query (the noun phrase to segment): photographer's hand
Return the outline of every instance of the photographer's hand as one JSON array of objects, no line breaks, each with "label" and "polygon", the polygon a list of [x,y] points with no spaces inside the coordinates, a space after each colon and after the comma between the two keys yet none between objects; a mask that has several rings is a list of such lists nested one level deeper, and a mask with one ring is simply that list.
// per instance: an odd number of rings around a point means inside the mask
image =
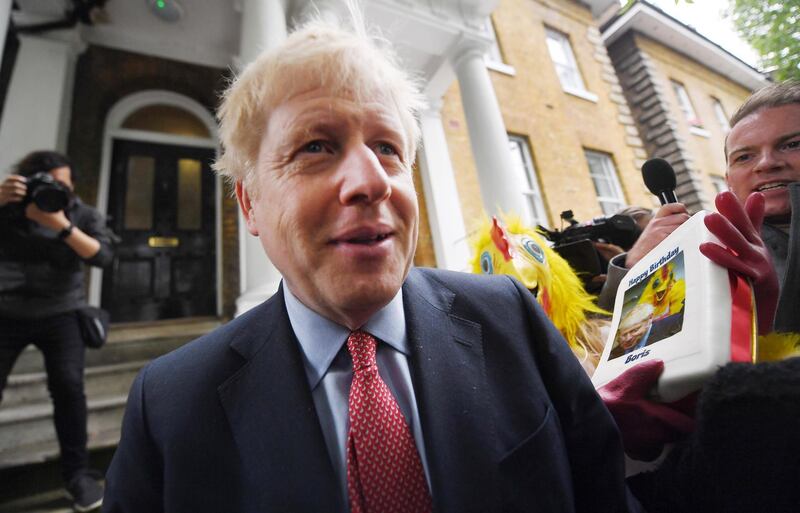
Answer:
[{"label": "photographer's hand", "polygon": [[27,189],[26,180],[24,177],[11,174],[0,185],[0,208],[10,203],[17,203],[23,200],[26,194]]},{"label": "photographer's hand", "polygon": [[25,216],[29,219],[44,227],[54,231],[59,232],[69,226],[70,222],[67,218],[63,210],[55,212],[46,212],[41,210],[35,203],[31,202],[25,207]]},{"label": "photographer's hand", "polygon": [[625,267],[629,269],[682,224],[690,218],[690,216],[685,206],[680,203],[669,203],[660,207],[653,218],[645,228],[633,246],[628,252],[625,261]]},{"label": "photographer's hand", "polygon": [[[68,236],[63,238],[63,242],[68,246],[80,257],[84,259],[91,258],[99,252],[101,247],[99,241],[84,232],[77,227],[73,226]],[[66,216],[63,210],[51,213],[45,212],[38,208],[34,203],[30,203],[25,210],[25,214],[27,218],[45,227],[54,231],[59,232],[71,226],[71,222]]]}]

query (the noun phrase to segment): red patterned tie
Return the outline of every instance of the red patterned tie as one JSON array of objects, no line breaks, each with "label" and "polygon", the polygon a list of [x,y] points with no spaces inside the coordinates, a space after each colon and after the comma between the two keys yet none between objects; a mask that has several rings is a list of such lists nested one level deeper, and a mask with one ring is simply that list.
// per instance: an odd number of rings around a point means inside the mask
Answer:
[{"label": "red patterned tie", "polygon": [[431,499],[421,461],[411,432],[391,392],[378,373],[376,361],[376,339],[370,334],[356,330],[348,336],[347,347],[353,360],[354,372],[349,399],[350,428],[347,443],[347,479],[351,513],[427,513],[432,511]]}]

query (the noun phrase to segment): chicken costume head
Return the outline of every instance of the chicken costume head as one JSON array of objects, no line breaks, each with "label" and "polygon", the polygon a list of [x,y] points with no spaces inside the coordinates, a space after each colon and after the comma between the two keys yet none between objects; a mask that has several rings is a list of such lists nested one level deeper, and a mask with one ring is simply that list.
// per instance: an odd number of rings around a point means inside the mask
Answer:
[{"label": "chicken costume head", "polygon": [[587,313],[609,314],[595,305],[594,297],[586,292],[580,279],[566,261],[546,244],[545,240],[533,229],[525,226],[517,217],[507,216],[500,222],[494,217],[491,224],[487,223],[476,234],[473,239],[474,254],[471,262],[472,272],[479,274],[503,274],[515,277],[536,295],[537,300],[551,320],[564,337],[589,374],[593,372],[604,344],[603,327],[608,325],[608,321],[603,319],[589,319]]},{"label": "chicken costume head", "polygon": [[686,286],[684,279],[677,279],[675,275],[675,262],[668,262],[654,272],[649,279],[647,284],[639,300],[638,304],[649,304],[653,306],[654,310],[653,316],[655,320],[671,315],[678,314],[683,310]]}]

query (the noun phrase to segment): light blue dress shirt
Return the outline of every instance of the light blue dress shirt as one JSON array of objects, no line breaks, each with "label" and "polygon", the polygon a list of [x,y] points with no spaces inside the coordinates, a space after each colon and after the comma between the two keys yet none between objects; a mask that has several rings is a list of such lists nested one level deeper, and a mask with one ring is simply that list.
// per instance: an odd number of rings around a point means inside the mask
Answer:
[{"label": "light blue dress shirt", "polygon": [[[291,292],[284,281],[284,296],[290,322],[301,348],[305,369],[322,430],[344,501],[344,511],[349,511],[346,468],[346,448],[349,425],[348,404],[350,387],[352,379],[352,360],[345,346],[350,330],[318,314],[299,301]],[[430,480],[418,410],[411,379],[408,361],[409,353],[401,289],[391,302],[371,317],[361,329],[379,339],[376,358],[380,375],[393,394],[399,407],[412,431],[430,489]]]}]

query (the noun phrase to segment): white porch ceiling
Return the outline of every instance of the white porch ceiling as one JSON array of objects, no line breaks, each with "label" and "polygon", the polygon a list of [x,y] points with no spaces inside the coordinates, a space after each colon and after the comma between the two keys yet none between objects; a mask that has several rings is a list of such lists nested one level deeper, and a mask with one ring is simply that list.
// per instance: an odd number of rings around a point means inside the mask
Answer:
[{"label": "white porch ceiling", "polygon": [[[147,0],[108,0],[105,7],[107,22],[78,28],[82,39],[88,43],[154,56],[222,68],[232,66],[238,51],[241,22],[241,2],[237,0],[178,0],[185,14],[178,22],[168,23],[158,18],[150,11]],[[465,42],[486,46],[491,42],[483,29],[484,20],[495,8],[499,0],[361,0],[367,22],[379,28],[383,35],[393,43],[403,63],[427,83],[426,91],[432,99],[438,99],[455,79],[448,60],[456,46]],[[17,0],[21,10],[14,12],[13,18],[17,26],[59,19],[71,4],[70,0]],[[320,9],[341,9],[343,2],[336,0],[285,0],[289,26],[316,5]]]}]

